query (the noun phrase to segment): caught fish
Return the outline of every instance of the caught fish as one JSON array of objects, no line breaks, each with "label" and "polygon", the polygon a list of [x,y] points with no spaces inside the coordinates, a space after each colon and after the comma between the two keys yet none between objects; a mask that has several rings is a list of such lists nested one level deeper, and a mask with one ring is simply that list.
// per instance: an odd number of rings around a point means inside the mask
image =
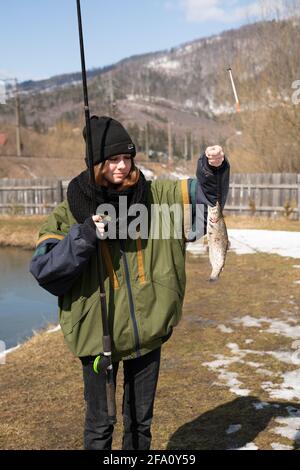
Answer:
[{"label": "caught fish", "polygon": [[226,254],[229,244],[227,231],[220,204],[217,202],[216,206],[212,207],[208,206],[207,227],[207,236],[209,251],[209,257],[210,263],[212,267],[212,271],[209,280],[210,282],[218,280],[220,273],[223,269],[225,262]]}]

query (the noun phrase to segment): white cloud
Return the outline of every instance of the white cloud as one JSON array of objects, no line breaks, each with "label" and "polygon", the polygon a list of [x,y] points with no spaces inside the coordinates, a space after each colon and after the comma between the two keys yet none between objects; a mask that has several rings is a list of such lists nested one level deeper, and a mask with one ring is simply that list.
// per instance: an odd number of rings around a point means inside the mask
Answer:
[{"label": "white cloud", "polygon": [[178,0],[178,4],[184,12],[187,21],[192,22],[197,22],[214,21],[224,23],[234,23],[246,21],[283,17],[292,15],[295,11],[295,5],[299,3],[298,0],[293,0],[294,8],[291,12],[291,4],[285,0],[262,0],[250,1],[246,4],[241,5],[240,0]]}]

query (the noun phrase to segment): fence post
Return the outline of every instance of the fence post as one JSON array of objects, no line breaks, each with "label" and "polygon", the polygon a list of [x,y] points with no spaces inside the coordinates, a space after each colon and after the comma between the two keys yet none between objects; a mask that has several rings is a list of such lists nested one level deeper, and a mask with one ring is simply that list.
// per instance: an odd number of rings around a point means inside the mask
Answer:
[{"label": "fence post", "polygon": [[61,203],[63,200],[63,193],[62,180],[58,180],[57,182],[56,193],[56,201],[57,205]]},{"label": "fence post", "polygon": [[298,193],[298,220],[300,220],[300,174],[298,174],[297,177]]}]

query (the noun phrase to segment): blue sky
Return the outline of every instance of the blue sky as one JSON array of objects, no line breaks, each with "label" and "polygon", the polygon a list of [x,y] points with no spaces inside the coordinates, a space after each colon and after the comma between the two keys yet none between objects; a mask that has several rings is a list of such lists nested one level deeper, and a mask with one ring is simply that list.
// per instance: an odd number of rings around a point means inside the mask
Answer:
[{"label": "blue sky", "polygon": [[[108,65],[131,55],[166,49],[198,38],[212,35],[224,30],[237,27],[260,15],[259,0],[101,0],[81,0],[87,69]],[[80,67],[76,5],[76,0],[1,0],[0,40],[1,44],[0,77],[16,77],[21,80],[46,78],[58,74],[79,71]]]}]

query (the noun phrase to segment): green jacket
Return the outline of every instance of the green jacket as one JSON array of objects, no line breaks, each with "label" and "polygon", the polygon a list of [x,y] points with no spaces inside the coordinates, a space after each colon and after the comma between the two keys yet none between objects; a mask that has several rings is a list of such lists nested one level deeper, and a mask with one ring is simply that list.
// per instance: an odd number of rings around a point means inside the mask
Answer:
[{"label": "green jacket", "polygon": [[[103,351],[101,311],[95,251],[95,244],[99,243],[104,277],[109,327],[112,343],[112,360],[116,361],[138,357],[147,353],[160,346],[171,334],[181,317],[186,284],[185,265],[185,245],[192,222],[192,212],[188,204],[196,200],[196,180],[183,180],[178,181],[160,180],[148,181],[148,203],[171,206],[177,203],[182,210],[182,218],[179,224],[183,227],[182,236],[176,238],[173,233],[174,220],[178,221],[178,214],[169,213],[172,236],[166,239],[149,235],[149,239],[105,240],[98,241],[93,231],[93,240],[88,236],[84,224],[78,224],[72,214],[66,200],[56,207],[40,230],[37,248],[32,260],[30,270],[41,286],[58,296],[60,325],[66,342],[72,352],[78,357],[95,356]],[[158,217],[161,227],[166,213],[161,211]]]},{"label": "green jacket", "polygon": [[[122,252],[119,240],[98,240],[103,268],[109,326],[112,343],[112,357],[114,361],[138,357],[160,346],[180,320],[186,283],[185,270],[185,243],[184,234],[179,240],[173,236],[169,239],[154,239],[150,235],[149,239],[125,240],[124,252]],[[87,263],[68,291],[59,297],[59,319],[64,337],[71,351],[77,356],[94,356],[103,351],[101,311],[96,261],[96,256],[91,255]],[[70,211],[67,200],[56,207],[40,230],[35,259],[47,252],[42,250],[46,243],[62,240],[67,236],[72,226],[77,223]],[[176,202],[182,206],[189,203],[188,180],[174,181],[161,181],[147,182],[149,190],[149,203],[154,204],[166,204],[170,206]],[[172,212],[170,212],[171,235],[174,221]],[[186,211],[186,230],[189,224],[189,212]],[[158,217],[161,223],[162,212]]]}]

